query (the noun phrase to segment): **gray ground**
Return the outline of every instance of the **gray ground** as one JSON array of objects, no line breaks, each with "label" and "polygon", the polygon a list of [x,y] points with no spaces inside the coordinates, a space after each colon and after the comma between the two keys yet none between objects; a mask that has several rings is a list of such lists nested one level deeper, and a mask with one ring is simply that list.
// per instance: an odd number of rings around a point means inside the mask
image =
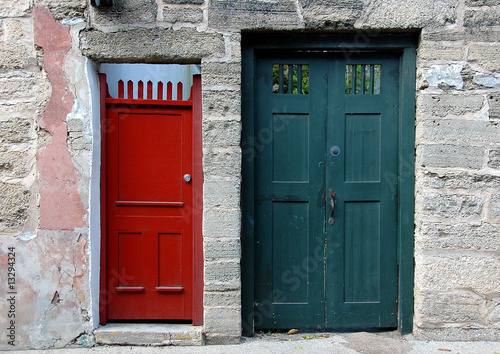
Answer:
[{"label": "gray ground", "polygon": [[17,351],[16,353],[34,354],[40,352],[44,354],[60,354],[67,353],[71,354],[96,353],[127,353],[134,354],[167,352],[176,353],[268,353],[338,353],[395,354],[445,353],[456,354],[500,354],[500,342],[472,342],[426,341],[416,340],[409,336],[401,336],[396,332],[377,332],[373,333],[359,332],[357,333],[299,333],[291,335],[284,333],[274,333],[258,334],[252,338],[244,338],[241,344],[233,345],[215,345],[200,347],[140,347],[118,346],[102,346],[85,349],[69,349],[37,351]]}]

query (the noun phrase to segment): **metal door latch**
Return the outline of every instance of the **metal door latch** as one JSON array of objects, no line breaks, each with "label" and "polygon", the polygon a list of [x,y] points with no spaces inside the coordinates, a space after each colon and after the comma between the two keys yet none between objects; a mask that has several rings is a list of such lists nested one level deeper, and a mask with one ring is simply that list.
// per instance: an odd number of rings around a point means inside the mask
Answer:
[{"label": "metal door latch", "polygon": [[329,194],[330,202],[332,208],[331,211],[331,215],[328,220],[328,222],[332,227],[335,223],[334,213],[335,205],[335,198],[336,194],[334,190],[330,190]]}]

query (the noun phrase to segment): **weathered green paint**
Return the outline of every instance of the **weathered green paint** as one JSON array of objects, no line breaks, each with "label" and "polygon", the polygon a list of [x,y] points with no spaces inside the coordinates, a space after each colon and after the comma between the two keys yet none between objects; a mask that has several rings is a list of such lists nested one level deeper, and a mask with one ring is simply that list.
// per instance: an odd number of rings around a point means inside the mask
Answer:
[{"label": "weathered green paint", "polygon": [[[295,57],[258,57],[256,89],[257,93],[255,183],[255,292],[256,312],[263,322],[255,325],[260,328],[319,327],[396,327],[397,271],[396,249],[397,239],[397,199],[398,85],[398,58],[371,54],[352,54],[349,59],[339,54],[314,53]],[[309,64],[309,95],[272,94],[272,66],[277,63]],[[359,62],[365,64],[382,64],[382,94],[345,94],[345,65]],[[325,224],[329,215],[326,210],[328,188],[336,190],[336,224],[332,226]],[[339,146],[341,152],[337,157],[327,152],[333,144]]]},{"label": "weathered green paint", "polygon": [[[255,323],[256,328],[315,327],[324,321],[324,269],[323,265],[324,253],[325,179],[326,135],[325,124],[326,108],[324,91],[326,84],[324,69],[326,62],[313,56],[307,58],[301,57],[276,58],[262,57],[257,60],[256,85],[257,99],[255,129],[256,138],[255,173],[255,282],[256,317],[263,320]],[[309,64],[309,95],[290,94],[272,94],[272,64],[289,64],[291,59],[294,64]],[[316,263],[313,272],[308,260]],[[313,259],[319,250],[318,260]],[[313,92],[323,92],[323,94],[310,94]]]},{"label": "weathered green paint", "polygon": [[416,48],[405,48],[400,60],[400,75],[401,79],[400,92],[400,109],[399,130],[400,138],[398,176],[400,182],[398,187],[399,205],[398,228],[399,226],[398,239],[399,291],[399,300],[398,304],[399,320],[398,327],[402,334],[411,333],[413,328],[413,303],[414,252],[414,215],[415,145],[415,114]]},{"label": "weathered green paint", "polygon": [[[394,45],[386,36],[381,41],[388,47],[410,47],[402,57],[399,50],[388,54],[321,51],[297,54],[272,51],[260,51],[255,48],[273,48],[272,41],[247,43],[244,36],[243,49],[243,153],[243,314],[244,334],[251,335],[254,328],[327,327],[398,327],[406,333],[411,332],[413,297],[413,177],[408,174],[413,165],[414,130],[414,58],[412,63],[412,42],[399,38]],[[309,95],[272,94],[272,64],[309,64]],[[345,91],[345,64],[382,64],[382,90],[380,95],[373,95],[373,87],[364,95],[347,95]],[[332,227],[326,222],[331,209],[326,199],[330,187],[336,190],[336,224]],[[346,37],[331,37],[327,42],[311,41],[307,46],[315,48],[322,45],[328,48],[345,43]],[[338,145],[342,152],[334,158],[328,151],[332,145]],[[299,45],[288,44],[288,48],[307,45],[298,38]],[[367,48],[377,48],[375,40],[367,44]],[[411,95],[410,99],[402,99],[402,95]],[[362,87],[369,82],[362,78]]]},{"label": "weathered green paint", "polygon": [[[327,146],[338,145],[342,152],[336,157],[329,155],[327,159],[327,187],[336,190],[336,225],[326,228],[326,327],[397,327],[397,204],[398,132],[399,60],[397,55],[370,53],[343,56],[332,56],[328,64],[328,97],[327,138]],[[345,94],[343,78],[346,64],[381,64],[381,94]]]}]

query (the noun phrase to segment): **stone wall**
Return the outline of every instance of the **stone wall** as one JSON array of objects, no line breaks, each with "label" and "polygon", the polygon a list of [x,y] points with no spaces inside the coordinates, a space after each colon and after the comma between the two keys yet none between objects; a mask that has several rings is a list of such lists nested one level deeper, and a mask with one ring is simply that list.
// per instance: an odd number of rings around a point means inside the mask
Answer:
[{"label": "stone wall", "polygon": [[500,220],[497,213],[500,188],[500,166],[497,159],[500,142],[499,108],[500,70],[500,3],[493,1],[468,0],[458,3],[454,24],[440,28],[423,29],[418,57],[416,143],[416,184],[415,243],[416,247],[415,294],[415,332],[428,338],[481,339],[498,339],[500,335],[500,256]]},{"label": "stone wall", "polygon": [[[86,59],[80,54],[78,33],[84,26],[83,10],[86,6],[86,1],[60,2],[61,6],[53,6],[53,13],[43,6],[49,2],[24,1],[6,0],[0,6],[0,150],[0,260],[1,297],[12,301],[0,301],[0,326],[15,332],[15,347],[8,343],[13,340],[4,329],[0,345],[0,349],[61,347],[73,344],[88,345],[92,342],[92,328],[90,320],[90,295],[88,246],[89,172],[91,150],[87,133],[93,129],[89,124],[90,99],[85,68]],[[8,255],[15,270],[15,283],[7,284]],[[56,23],[53,16],[63,21]]]},{"label": "stone wall", "polygon": [[[493,0],[279,0],[272,2],[251,0],[116,0],[112,8],[93,8],[84,0],[4,0],[0,5],[0,233],[0,260],[6,265],[9,246],[16,248],[17,305],[16,348],[41,348],[92,344],[91,303],[89,279],[89,221],[92,137],[90,94],[85,67],[86,58],[99,62],[202,63],[203,117],[204,220],[203,224],[205,265],[204,326],[208,343],[238,341],[241,331],[240,228],[241,140],[241,30],[390,31],[421,30],[417,64],[415,250],[415,333],[423,337],[442,339],[500,339],[500,109],[500,4]],[[8,313],[8,304],[0,301],[0,314]],[[0,279],[7,279],[7,268],[0,265]],[[0,327],[8,326],[7,317],[0,315]],[[0,349],[14,349],[1,339]],[[7,286],[1,284],[2,297]]]}]

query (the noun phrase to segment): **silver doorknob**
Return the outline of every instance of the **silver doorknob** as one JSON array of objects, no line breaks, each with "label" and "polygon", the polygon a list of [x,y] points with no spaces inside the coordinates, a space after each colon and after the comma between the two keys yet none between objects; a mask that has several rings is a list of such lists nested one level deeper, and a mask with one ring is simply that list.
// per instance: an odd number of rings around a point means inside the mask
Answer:
[{"label": "silver doorknob", "polygon": [[191,181],[191,175],[189,174],[185,174],[183,177],[184,181],[188,183]]}]

